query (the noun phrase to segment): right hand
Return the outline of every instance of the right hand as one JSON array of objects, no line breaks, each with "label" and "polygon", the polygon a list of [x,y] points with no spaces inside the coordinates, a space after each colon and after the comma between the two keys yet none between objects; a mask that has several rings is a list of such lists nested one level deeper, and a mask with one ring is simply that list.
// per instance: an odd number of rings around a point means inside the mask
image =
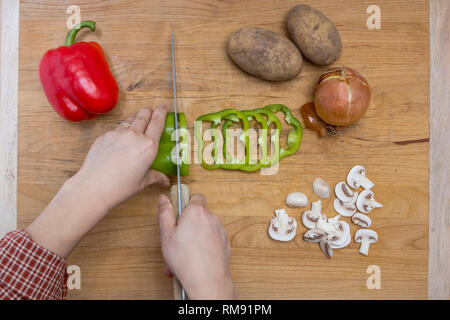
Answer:
[{"label": "right hand", "polygon": [[173,207],[169,199],[162,194],[159,199],[158,217],[160,225],[161,243],[163,256],[167,266],[180,282],[185,290],[189,299],[236,299],[235,291],[229,269],[229,262],[231,249],[227,239],[226,232],[217,216],[209,212],[206,208],[206,200],[202,194],[193,194],[190,201],[177,221],[175,216]]}]

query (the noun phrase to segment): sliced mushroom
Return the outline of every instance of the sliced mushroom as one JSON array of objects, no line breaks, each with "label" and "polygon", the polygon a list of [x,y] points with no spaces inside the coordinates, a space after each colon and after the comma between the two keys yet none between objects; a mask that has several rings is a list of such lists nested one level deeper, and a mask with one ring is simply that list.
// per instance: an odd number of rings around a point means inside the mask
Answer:
[{"label": "sliced mushroom", "polygon": [[332,246],[331,245],[329,241],[322,239],[320,242],[320,247],[321,249],[328,258],[332,258],[333,254]]},{"label": "sliced mushroom", "polygon": [[353,203],[349,202],[345,202],[339,199],[335,199],[334,202],[334,208],[336,211],[337,212],[343,216],[348,217],[349,217],[355,214],[356,212],[356,205]]},{"label": "sliced mushroom", "polygon": [[347,222],[343,221],[338,221],[338,228],[339,232],[331,236],[330,243],[331,244],[333,248],[341,248],[346,246],[349,242],[349,235],[351,239],[350,228]]},{"label": "sliced mushroom", "polygon": [[337,235],[339,232],[339,224],[333,219],[335,218],[329,219],[328,220],[326,215],[321,215],[316,224],[316,229],[317,229],[321,230],[329,235]]},{"label": "sliced mushroom", "polygon": [[360,186],[367,190],[370,190],[374,185],[366,176],[366,171],[364,167],[360,165],[357,165],[351,169],[347,177],[347,182],[349,186],[357,190]]},{"label": "sliced mushroom", "polygon": [[364,214],[360,213],[357,213],[352,216],[352,222],[362,228],[367,228],[371,226],[372,222],[370,217]]},{"label": "sliced mushroom", "polygon": [[335,191],[336,197],[340,200],[344,202],[348,202],[355,203],[358,196],[358,192],[351,190],[351,188],[343,181],[338,183],[335,187]]},{"label": "sliced mushroom", "polygon": [[288,207],[299,208],[306,207],[308,203],[308,199],[306,195],[302,193],[298,192],[293,192],[288,195],[286,199],[286,204]]},{"label": "sliced mushroom", "polygon": [[358,197],[356,204],[359,211],[363,212],[364,213],[369,213],[372,209],[377,208],[383,207],[383,206],[380,202],[375,201],[373,192],[369,190],[363,190]]},{"label": "sliced mushroom", "polygon": [[325,199],[330,197],[330,188],[327,182],[324,180],[320,178],[316,178],[313,183],[313,189],[315,194],[320,198],[321,198]]},{"label": "sliced mushroom", "polygon": [[295,219],[291,217],[289,217],[284,209],[279,209],[274,211],[276,216],[272,218],[269,227],[269,234],[274,240],[283,241],[289,241],[293,239],[296,235],[297,223]]},{"label": "sliced mushroom", "polygon": [[347,240],[348,236],[350,233],[350,228],[347,222],[343,221],[340,221],[340,215],[336,215],[336,216],[327,220],[324,214],[319,220],[317,224],[317,229],[321,230],[326,231],[327,235],[327,239],[332,246],[338,247],[344,244]]},{"label": "sliced mushroom", "polygon": [[328,219],[326,215],[321,215],[316,224],[316,228],[310,230],[306,232],[304,236],[304,240],[310,242],[319,242],[321,249],[329,259],[333,256],[333,249],[337,249],[342,248],[346,246],[350,243],[351,239],[350,227],[347,222],[343,221],[339,221],[340,215],[336,215],[335,217]]},{"label": "sliced mushroom", "polygon": [[357,243],[361,243],[359,251],[362,254],[368,256],[368,255],[370,244],[376,243],[378,240],[378,236],[376,232],[372,230],[368,229],[361,229],[356,232],[355,237],[355,242]]},{"label": "sliced mushroom", "polygon": [[317,220],[320,218],[321,214],[322,202],[323,201],[319,200],[318,201],[312,202],[312,205],[311,210],[305,210],[303,214],[302,215],[302,222],[304,226],[310,229],[314,229],[316,226]]},{"label": "sliced mushroom", "polygon": [[326,237],[326,233],[321,230],[315,229],[309,229],[304,235],[304,240],[308,242],[320,242],[322,238]]},{"label": "sliced mushroom", "polygon": [[338,249],[343,248],[347,246],[348,246],[351,241],[351,239],[352,237],[350,232],[349,232],[346,237],[344,242],[343,243],[339,245],[334,245],[336,244],[331,243],[331,247],[334,249]]}]

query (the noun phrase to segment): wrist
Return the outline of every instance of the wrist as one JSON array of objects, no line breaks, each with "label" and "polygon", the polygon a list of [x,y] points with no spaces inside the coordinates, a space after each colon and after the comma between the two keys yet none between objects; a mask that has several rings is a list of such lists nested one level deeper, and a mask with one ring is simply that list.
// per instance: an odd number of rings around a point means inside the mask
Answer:
[{"label": "wrist", "polygon": [[82,201],[86,211],[91,215],[104,215],[108,213],[113,207],[113,206],[109,204],[108,199],[101,199],[98,188],[92,183],[91,184],[90,180],[80,171],[65,182],[58,193],[60,193],[66,198],[77,202]]},{"label": "wrist", "polygon": [[81,240],[87,232],[99,222],[108,211],[108,209],[93,197],[88,188],[75,176],[66,181],[49,204],[39,216],[26,230],[35,242],[52,251],[65,259],[73,249]]}]

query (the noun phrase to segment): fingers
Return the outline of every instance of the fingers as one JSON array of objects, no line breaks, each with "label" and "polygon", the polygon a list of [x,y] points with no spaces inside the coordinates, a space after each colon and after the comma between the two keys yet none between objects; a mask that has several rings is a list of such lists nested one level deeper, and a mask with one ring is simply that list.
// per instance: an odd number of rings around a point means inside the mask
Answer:
[{"label": "fingers", "polygon": [[189,202],[188,205],[199,205],[203,207],[206,207],[206,199],[202,194],[196,193],[197,194],[192,194]]},{"label": "fingers", "polygon": [[165,127],[165,121],[167,113],[165,106],[161,105],[156,108],[153,112],[151,119],[145,131],[145,135],[149,137],[154,139],[154,141],[159,141],[162,133]]},{"label": "fingers", "polygon": [[163,246],[170,237],[171,237],[175,230],[176,224],[176,218],[174,212],[173,207],[169,199],[164,195],[160,195],[158,203],[158,217],[160,229],[161,242]]},{"label": "fingers", "polygon": [[163,187],[168,187],[170,184],[170,180],[167,176],[160,172],[156,170],[151,169],[145,174],[144,179],[144,187],[149,186],[147,185],[157,184]]},{"label": "fingers", "polygon": [[[131,125],[132,121],[133,122],[135,118],[135,116],[131,116],[127,118],[123,121],[125,122]],[[119,130],[128,129],[127,127],[122,125],[118,125],[121,121],[117,123],[115,129],[113,130]]]},{"label": "fingers", "polygon": [[152,116],[152,110],[148,108],[144,108],[140,110],[136,114],[135,118],[132,122],[130,128],[134,130],[138,133],[144,133],[149,123]]}]

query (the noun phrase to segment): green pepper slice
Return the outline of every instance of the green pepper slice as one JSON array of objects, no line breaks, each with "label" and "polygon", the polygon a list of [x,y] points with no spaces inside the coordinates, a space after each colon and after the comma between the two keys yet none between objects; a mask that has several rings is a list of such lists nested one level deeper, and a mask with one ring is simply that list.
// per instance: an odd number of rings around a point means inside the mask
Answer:
[{"label": "green pepper slice", "polygon": [[280,160],[287,156],[294,154],[298,149],[300,145],[302,137],[303,129],[301,123],[294,117],[289,108],[284,105],[280,104],[272,104],[264,107],[264,109],[268,110],[275,114],[278,112],[282,112],[284,114],[286,123],[287,123],[292,127],[289,131],[286,146],[281,148],[280,149],[280,155],[279,160]]},{"label": "green pepper slice", "polygon": [[[177,176],[176,156],[175,125],[175,115],[173,111],[167,114],[165,122],[165,128],[160,138],[158,152],[152,164],[151,168],[161,172],[168,176]],[[187,138],[187,131],[186,118],[184,113],[178,113],[178,118],[180,130],[179,139],[180,137],[179,150],[181,155],[180,174],[182,176],[189,176],[189,141]]]},{"label": "green pepper slice", "polygon": [[[245,164],[248,163],[249,155],[248,151],[249,149],[249,142],[248,131],[250,127],[249,123],[245,115],[241,111],[234,109],[226,109],[215,113],[211,113],[198,117],[194,125],[194,134],[198,144],[198,156],[200,157],[202,166],[206,169],[211,170],[217,168],[230,169],[228,170],[239,169]],[[217,129],[223,118],[234,114],[242,121],[243,125],[245,149],[245,159],[243,163],[217,163],[219,153],[218,150],[218,134]],[[204,143],[200,124],[205,121],[211,122],[211,132],[214,143],[213,152],[214,164],[207,164],[203,159],[203,153]]]},{"label": "green pepper slice", "polygon": [[[266,165],[267,161],[267,133],[268,125],[265,119],[259,113],[252,110],[245,110],[241,112],[247,117],[248,121],[251,121],[254,117],[261,125],[261,135],[258,139],[257,150],[251,150],[250,145],[249,146],[249,155],[259,151],[258,146],[262,147],[261,148],[261,160],[256,163],[250,163],[250,156],[249,158],[249,162],[244,165],[239,169],[243,171],[251,172],[259,170],[261,167]],[[223,151],[225,158],[233,156],[229,155],[227,151],[227,135],[226,131],[233,122],[237,122],[240,120],[234,115],[227,116],[222,128],[222,133],[224,138]]]},{"label": "green pepper slice", "polygon": [[280,134],[282,129],[282,125],[279,119],[271,111],[262,108],[258,108],[253,110],[254,112],[262,114],[268,118],[266,120],[268,127],[273,123],[275,124],[275,131],[273,135],[271,135],[271,141],[274,145],[275,150],[271,152],[272,155],[270,159],[268,159],[267,163],[261,167],[266,168],[278,163],[280,154]]}]

